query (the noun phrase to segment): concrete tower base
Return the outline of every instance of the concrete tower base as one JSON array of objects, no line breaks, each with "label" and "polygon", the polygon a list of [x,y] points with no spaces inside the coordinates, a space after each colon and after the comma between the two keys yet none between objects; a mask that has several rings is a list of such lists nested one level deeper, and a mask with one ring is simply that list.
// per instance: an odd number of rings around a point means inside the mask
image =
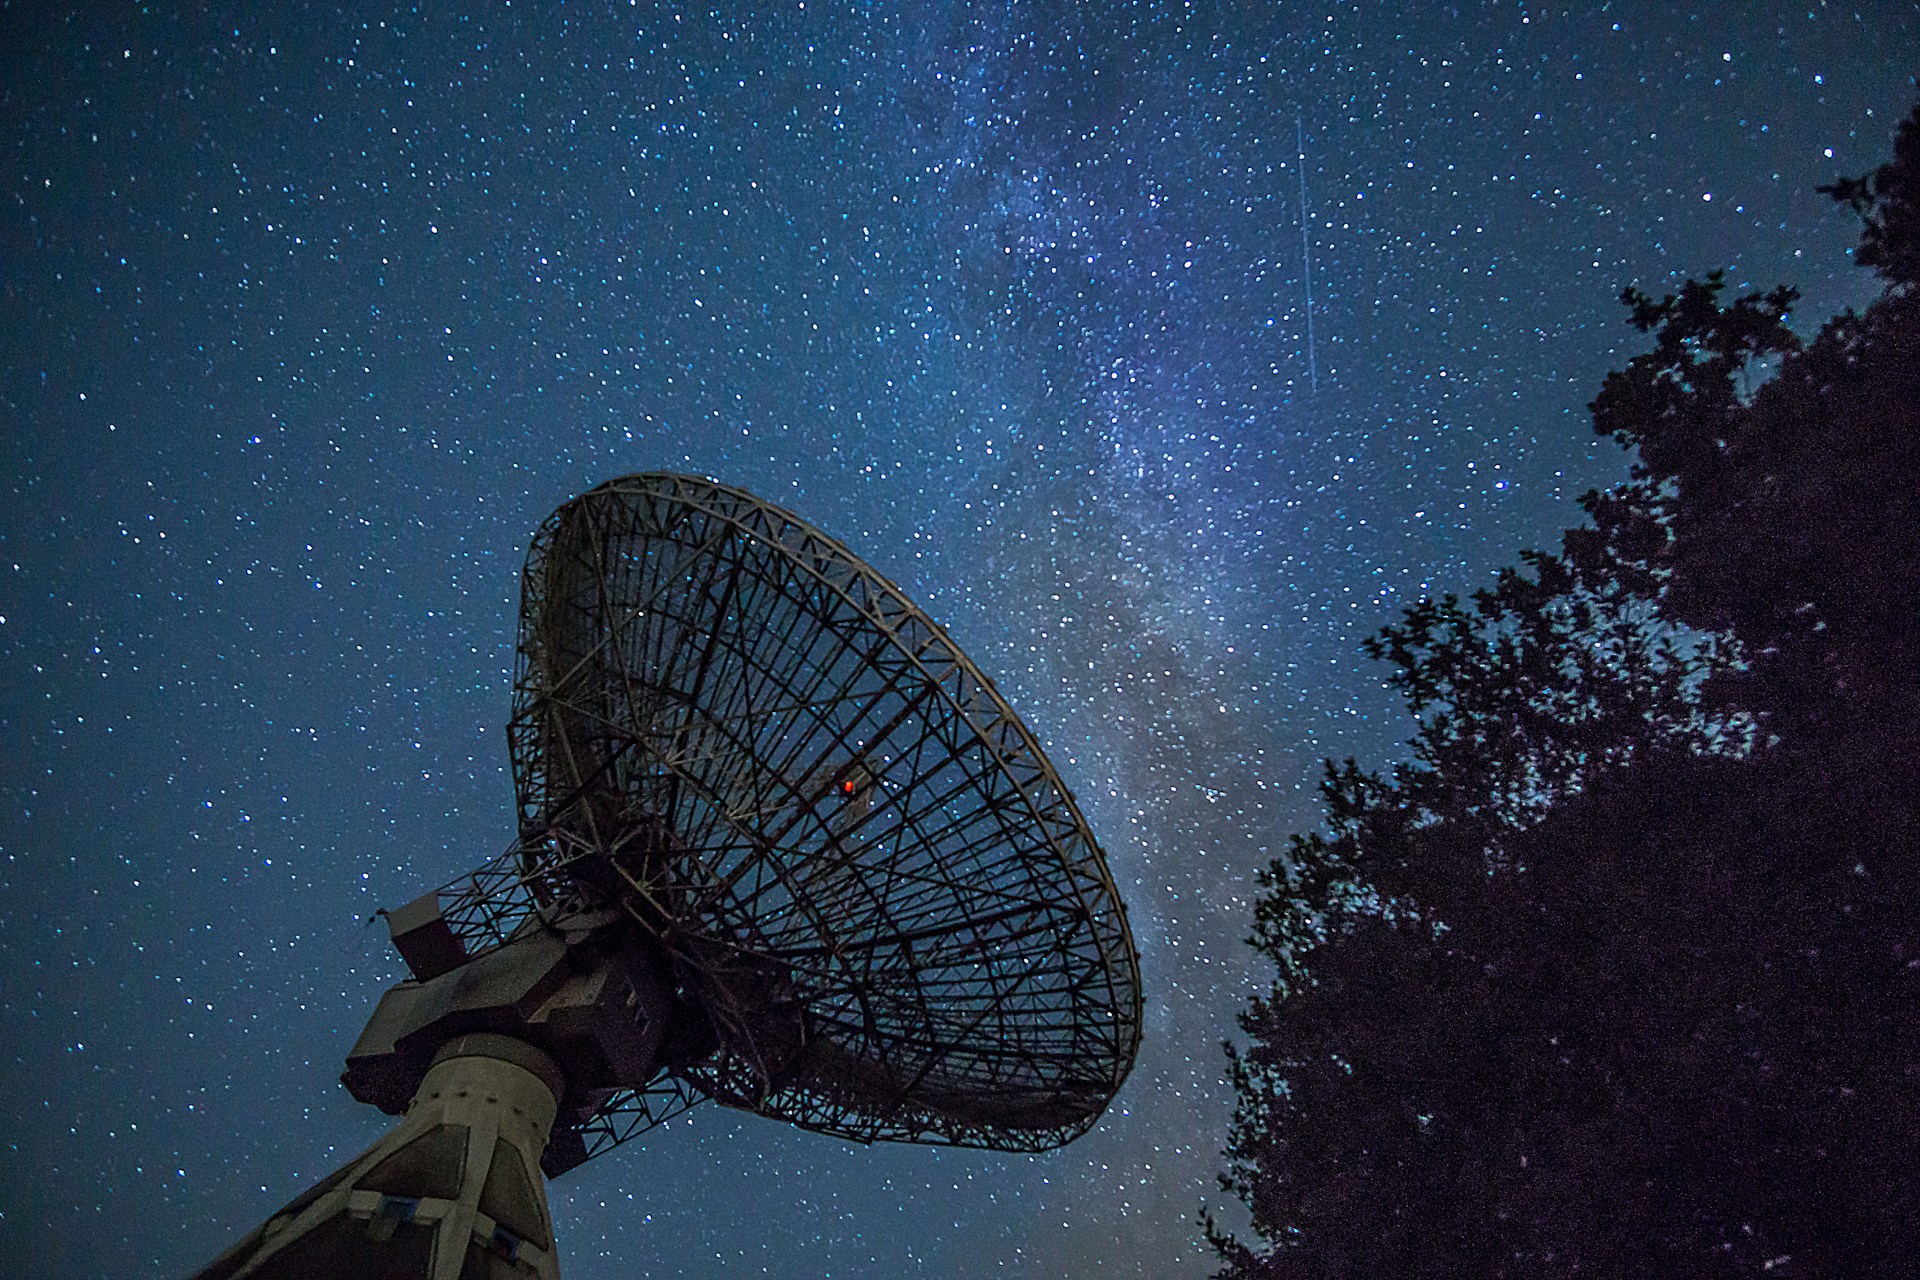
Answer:
[{"label": "concrete tower base", "polygon": [[541,1164],[564,1084],[560,1069],[547,1054],[515,1038],[472,1033],[452,1040],[436,1055],[399,1125],[370,1149],[282,1210],[196,1276],[194,1280],[332,1280],[560,1280]]}]

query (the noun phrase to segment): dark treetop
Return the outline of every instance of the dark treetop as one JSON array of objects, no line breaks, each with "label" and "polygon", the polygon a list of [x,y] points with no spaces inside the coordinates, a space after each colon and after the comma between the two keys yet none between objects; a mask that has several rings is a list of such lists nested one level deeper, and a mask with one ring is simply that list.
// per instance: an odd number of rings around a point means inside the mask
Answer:
[{"label": "dark treetop", "polygon": [[1860,261],[1881,273],[1885,292],[1862,313],[1836,316],[1804,347],[1784,325],[1792,289],[1724,301],[1718,275],[1658,301],[1628,290],[1633,321],[1655,344],[1606,381],[1593,407],[1595,429],[1635,450],[1631,481],[1583,500],[1594,520],[1472,600],[1423,601],[1371,646],[1421,722],[1413,759],[1388,777],[1328,766],[1326,834],[1301,836],[1267,874],[1253,941],[1280,966],[1280,982],[1242,1015],[1251,1044],[1230,1056],[1241,1098],[1224,1182],[1252,1208],[1256,1244],[1213,1230],[1226,1276],[1899,1276],[1920,1253],[1920,944],[1920,647],[1920,109],[1900,127],[1892,163],[1832,190],[1866,218]]}]

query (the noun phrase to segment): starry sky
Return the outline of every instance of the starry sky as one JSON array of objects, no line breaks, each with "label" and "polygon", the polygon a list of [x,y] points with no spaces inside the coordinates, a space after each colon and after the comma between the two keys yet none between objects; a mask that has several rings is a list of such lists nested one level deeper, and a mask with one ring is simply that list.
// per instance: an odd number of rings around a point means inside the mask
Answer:
[{"label": "starry sky", "polygon": [[1389,761],[1410,728],[1358,644],[1423,592],[1466,589],[1577,518],[1577,494],[1624,474],[1619,451],[1591,436],[1584,405],[1635,344],[1614,296],[1725,266],[1735,286],[1801,285],[1801,330],[1872,292],[1847,255],[1855,227],[1813,188],[1880,163],[1912,98],[1920,5],[1000,3],[500,4],[332,11],[280,4],[0,6],[0,963],[0,1255],[41,1277],[186,1274],[384,1129],[336,1083],[344,1054],[399,964],[368,917],[486,860],[514,836],[505,736],[519,566],[531,531],[559,501],[614,474],[672,468],[744,486],[840,536],[940,619],[1037,730],[1105,846],[1141,946],[1149,1019],[1138,1067],[1096,1131],[1046,1156],[845,1144],[709,1105],[561,1179],[551,1192],[568,1277],[1202,1277],[1199,1232],[1231,1106],[1218,1045],[1260,974],[1243,945],[1255,871],[1315,817],[1320,757]]}]

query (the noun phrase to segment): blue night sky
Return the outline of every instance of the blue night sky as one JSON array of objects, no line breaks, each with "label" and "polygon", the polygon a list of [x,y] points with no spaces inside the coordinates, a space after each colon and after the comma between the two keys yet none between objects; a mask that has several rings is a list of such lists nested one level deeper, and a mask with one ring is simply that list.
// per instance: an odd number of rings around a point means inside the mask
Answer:
[{"label": "blue night sky", "polygon": [[1636,343],[1615,295],[1726,267],[1735,286],[1801,285],[1803,330],[1872,292],[1847,255],[1856,227],[1814,187],[1880,164],[1912,99],[1920,5],[896,4],[793,0],[752,6],[510,4],[326,13],[304,4],[0,6],[0,1071],[0,1251],[12,1276],[183,1275],[384,1130],[336,1081],[346,1049],[400,964],[368,917],[490,858],[515,835],[504,737],[520,562],[530,533],[559,501],[618,473],[702,472],[791,508],[847,542],[940,619],[1036,729],[1105,846],[1143,952],[1148,1038],[1115,1108],[1087,1138],[1046,1156],[845,1144],[709,1105],[555,1182],[553,1202],[568,1277],[1202,1277],[1199,1231],[1231,1105],[1219,1044],[1260,975],[1245,948],[1253,876],[1293,830],[1314,825],[1320,757],[1389,761],[1409,729],[1359,642],[1425,591],[1466,590],[1577,518],[1576,496],[1625,474],[1620,452],[1591,435],[1584,405]]}]

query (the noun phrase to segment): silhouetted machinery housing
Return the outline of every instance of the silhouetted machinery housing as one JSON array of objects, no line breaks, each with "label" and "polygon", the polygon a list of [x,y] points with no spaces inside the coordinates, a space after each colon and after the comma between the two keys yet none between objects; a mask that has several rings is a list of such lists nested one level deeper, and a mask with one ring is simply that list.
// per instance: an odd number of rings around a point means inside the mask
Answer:
[{"label": "silhouetted machinery housing", "polygon": [[1138,966],[1123,907],[1085,820],[1027,728],[938,625],[838,542],[778,507],[706,479],[651,473],[612,480],[565,504],[537,532],[525,567],[510,743],[521,831],[507,851],[475,872],[389,914],[394,943],[413,975],[383,995],[342,1076],[354,1097],[406,1118],[372,1149],[296,1200],[200,1274],[203,1280],[329,1276],[558,1277],[544,1182],[705,1098],[841,1137],[1039,1151],[1073,1139],[1097,1121],[1132,1065],[1141,1029]]}]

